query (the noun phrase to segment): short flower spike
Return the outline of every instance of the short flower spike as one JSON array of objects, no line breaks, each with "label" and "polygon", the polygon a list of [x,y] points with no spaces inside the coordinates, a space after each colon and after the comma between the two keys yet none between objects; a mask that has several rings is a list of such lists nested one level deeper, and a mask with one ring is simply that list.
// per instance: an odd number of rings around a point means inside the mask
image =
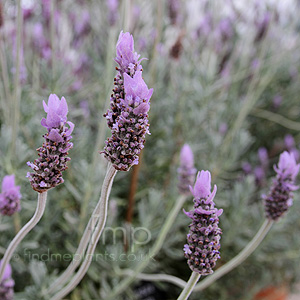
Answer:
[{"label": "short flower spike", "polygon": [[299,187],[295,185],[295,180],[300,168],[300,164],[297,164],[295,158],[293,154],[286,151],[280,155],[278,166],[273,166],[277,174],[276,178],[273,180],[273,184],[268,194],[263,196],[266,216],[267,218],[275,221],[279,219],[289,208],[293,202],[293,191],[297,190]]},{"label": "short flower spike", "polygon": [[108,126],[111,130],[112,136],[107,139],[105,148],[102,152],[105,156],[113,165],[116,170],[128,171],[131,166],[138,164],[139,160],[139,155],[144,146],[146,134],[150,134],[149,131],[148,112],[150,108],[150,99],[154,90],[148,88],[142,77],[142,68],[140,64],[139,56],[134,50],[134,42],[131,34],[121,32],[117,44],[117,55],[115,60],[119,65],[117,74],[114,80],[114,88],[111,97],[110,108],[104,116],[106,117]]},{"label": "short flower spike", "polygon": [[4,215],[10,216],[17,212],[21,210],[20,203],[21,195],[20,190],[20,186],[16,186],[15,183],[15,176],[13,175],[9,175],[5,176],[2,182],[2,191],[0,195],[0,213]]},{"label": "short flower spike", "polygon": [[39,157],[33,163],[29,162],[27,164],[34,172],[28,172],[27,175],[34,190],[40,193],[44,192],[64,182],[61,172],[67,169],[67,162],[71,160],[67,156],[69,150],[73,147],[73,143],[70,142],[72,133],[75,125],[71,122],[67,122],[68,106],[64,97],[60,99],[54,94],[50,94],[47,105],[44,100],[43,103],[44,109],[47,114],[47,117],[42,119],[41,124],[49,131],[43,136],[45,140],[42,146],[37,149]]},{"label": "short flower spike", "polygon": [[203,171],[199,172],[193,189],[191,189],[194,196],[194,210],[185,213],[188,217],[192,219],[192,223],[189,226],[190,230],[187,236],[187,244],[184,245],[184,255],[188,260],[188,264],[191,270],[202,275],[208,275],[212,273],[215,266],[216,262],[220,257],[220,240],[222,232],[218,225],[220,216],[224,210],[215,208],[213,199],[216,193],[216,185],[211,193],[211,176],[209,171]]},{"label": "short flower spike", "polygon": [[178,176],[178,188],[180,193],[183,194],[190,194],[190,190],[189,188],[193,183],[195,179],[196,170],[194,167],[194,158],[193,153],[189,145],[185,143],[181,150],[180,157],[180,166],[177,170]]}]

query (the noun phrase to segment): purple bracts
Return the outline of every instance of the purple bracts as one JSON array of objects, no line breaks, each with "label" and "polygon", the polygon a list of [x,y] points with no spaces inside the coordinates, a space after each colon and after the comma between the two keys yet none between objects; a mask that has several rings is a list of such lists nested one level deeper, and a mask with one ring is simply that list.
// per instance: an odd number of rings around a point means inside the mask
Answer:
[{"label": "purple bracts", "polygon": [[142,68],[140,64],[139,56],[134,50],[134,46],[133,37],[128,33],[121,32],[117,44],[117,55],[115,60],[119,65],[117,74],[114,80],[114,87],[111,99],[110,108],[104,116],[106,117],[108,126],[111,130],[112,136],[107,139],[105,149],[100,153],[104,153],[106,158],[110,161],[117,170],[128,171],[132,165],[138,164],[138,157],[141,151],[144,147],[145,139],[145,135],[149,133],[148,112],[150,108],[150,99],[154,90],[148,88],[142,77]]},{"label": "purple bracts", "polygon": [[269,195],[263,195],[266,216],[267,218],[275,221],[279,219],[289,208],[293,202],[293,191],[297,190],[299,187],[295,185],[295,179],[299,172],[300,164],[297,164],[293,154],[286,151],[280,155],[278,166],[273,166],[277,174],[276,178],[273,180],[273,184],[268,194]]},{"label": "purple bracts", "polygon": [[[13,300],[14,296],[14,292],[13,288],[15,284],[14,280],[11,277],[12,272],[11,267],[9,264],[7,265],[0,283],[0,299],[3,300]],[[1,260],[0,262],[0,267],[1,265]]]},{"label": "purple bracts", "polygon": [[188,260],[188,264],[191,270],[202,275],[208,275],[212,273],[215,266],[216,262],[220,257],[220,236],[222,232],[218,225],[220,216],[224,210],[215,208],[213,199],[214,199],[217,189],[216,185],[211,193],[211,175],[209,171],[202,171],[198,173],[194,188],[190,187],[192,193],[194,197],[194,210],[184,213],[193,220],[189,226],[190,230],[187,239],[188,244],[184,245],[184,252],[185,256]]},{"label": "purple bracts", "polygon": [[180,193],[183,194],[190,194],[190,190],[189,188],[193,183],[195,179],[196,170],[194,167],[194,160],[193,153],[189,145],[185,143],[181,150],[180,157],[180,166],[177,170],[178,174],[178,188]]},{"label": "purple bracts", "polygon": [[2,192],[0,195],[0,213],[3,215],[11,216],[12,215],[16,212],[20,211],[20,201],[21,197],[20,190],[20,186],[16,186],[15,183],[15,176],[13,175],[8,175],[6,176],[5,176],[2,182]]},{"label": "purple bracts", "polygon": [[[45,140],[42,146],[37,149],[39,158],[32,163],[30,162],[26,163],[31,167],[34,172],[30,173],[28,171],[27,175],[34,190],[41,193],[64,182],[61,172],[67,169],[66,163],[71,159],[68,156],[68,150],[74,146],[70,141],[72,137],[71,134],[74,128],[74,124],[71,122],[67,122],[68,107],[64,96],[61,100],[54,94],[50,94],[48,101],[48,106],[44,101],[43,103],[44,109],[47,114],[47,118],[41,120],[41,125],[47,128],[48,132],[43,136]],[[67,123],[69,127],[66,126]]]}]

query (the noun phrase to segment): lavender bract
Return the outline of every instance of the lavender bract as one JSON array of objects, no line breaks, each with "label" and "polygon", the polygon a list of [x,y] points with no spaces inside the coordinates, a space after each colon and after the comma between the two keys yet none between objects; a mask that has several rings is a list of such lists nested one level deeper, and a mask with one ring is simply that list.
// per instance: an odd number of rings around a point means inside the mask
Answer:
[{"label": "lavender bract", "polygon": [[20,190],[20,186],[16,186],[15,183],[15,176],[13,175],[8,175],[3,178],[2,185],[2,192],[0,195],[0,213],[4,215],[10,216],[14,214],[16,212],[20,211],[20,200],[22,196],[21,197]]},{"label": "lavender bract", "polygon": [[275,221],[279,219],[289,208],[293,202],[293,191],[297,190],[299,187],[295,185],[295,179],[299,172],[300,164],[297,164],[293,154],[286,151],[280,155],[278,166],[273,166],[277,174],[276,178],[273,180],[273,184],[268,194],[263,196],[266,216],[267,218]]},{"label": "lavender bract", "polygon": [[194,197],[194,210],[185,213],[188,217],[192,219],[192,223],[189,226],[190,230],[187,239],[188,244],[184,245],[184,252],[185,256],[188,260],[188,264],[191,270],[202,275],[208,275],[212,273],[215,266],[216,262],[220,257],[220,240],[222,232],[218,225],[220,216],[224,210],[215,208],[213,199],[214,199],[217,189],[216,185],[211,193],[211,175],[209,171],[202,171],[198,173],[194,188],[190,187],[192,193]]},{"label": "lavender bract", "polygon": [[[11,266],[8,264],[5,269],[3,276],[0,282],[0,299],[3,300],[13,300],[14,296],[14,292],[13,288],[15,284],[14,280],[11,277],[12,273]],[[0,261],[0,267],[2,262],[3,261]]]},{"label": "lavender bract", "polygon": [[[33,189],[38,192],[42,193],[64,182],[61,172],[67,169],[67,162],[71,159],[67,156],[69,151],[74,145],[69,141],[72,137],[71,134],[74,128],[74,124],[71,122],[67,122],[68,107],[64,96],[61,100],[54,94],[50,94],[48,101],[48,105],[43,101],[44,110],[47,114],[47,118],[42,118],[41,125],[49,131],[43,136],[45,140],[42,146],[37,149],[39,158],[32,163],[30,162],[26,163],[32,168],[33,172],[27,174]],[[69,127],[66,126],[67,123]]]},{"label": "lavender bract", "polygon": [[190,185],[192,185],[195,179],[196,170],[194,167],[194,160],[193,153],[189,145],[185,143],[181,150],[180,157],[180,166],[177,171],[178,173],[178,188],[180,193],[183,194],[190,194],[190,188],[189,190]]},{"label": "lavender bract", "polygon": [[119,65],[117,74],[114,80],[115,87],[111,96],[111,101],[110,108],[104,116],[106,117],[108,126],[111,130],[112,136],[107,139],[105,149],[100,153],[104,153],[106,158],[110,161],[117,170],[128,171],[132,165],[138,164],[140,151],[144,148],[145,139],[145,135],[149,133],[148,112],[150,108],[150,99],[154,90],[148,88],[142,77],[142,68],[140,64],[139,56],[134,50],[134,46],[133,37],[128,33],[121,32],[117,44],[117,56],[115,60]]}]

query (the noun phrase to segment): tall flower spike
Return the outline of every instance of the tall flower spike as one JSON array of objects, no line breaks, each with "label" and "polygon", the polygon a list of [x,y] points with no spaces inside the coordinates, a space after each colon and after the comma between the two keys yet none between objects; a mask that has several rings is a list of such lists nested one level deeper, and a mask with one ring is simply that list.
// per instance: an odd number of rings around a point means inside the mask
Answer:
[{"label": "tall flower spike", "polygon": [[194,158],[193,153],[189,145],[185,143],[181,150],[180,157],[180,166],[177,171],[178,173],[178,188],[180,193],[183,194],[189,194],[190,192],[189,186],[192,185],[195,179],[196,170],[194,167]]},{"label": "tall flower spike", "polygon": [[274,180],[273,179],[273,184],[268,194],[269,195],[263,195],[266,217],[274,221],[279,219],[289,208],[293,203],[293,191],[297,190],[299,187],[295,185],[295,180],[300,168],[300,164],[297,164],[293,154],[286,151],[280,155],[278,166],[273,166],[277,174]]},{"label": "tall flower spike", "polygon": [[128,171],[132,165],[138,164],[140,151],[144,148],[145,139],[145,135],[149,133],[148,112],[150,108],[150,99],[154,90],[148,88],[142,77],[142,68],[140,64],[139,56],[134,50],[134,46],[133,37],[128,33],[121,32],[117,44],[117,55],[115,60],[119,65],[117,74],[114,80],[114,88],[111,97],[110,108],[104,116],[106,117],[108,126],[111,130],[112,136],[107,139],[105,149],[100,153],[104,153],[106,158],[110,161],[117,170]]},{"label": "tall flower spike", "polygon": [[49,131],[43,135],[45,140],[42,146],[37,149],[39,158],[32,163],[28,161],[27,165],[32,168],[33,172],[28,172],[27,175],[34,190],[40,193],[44,192],[64,182],[61,172],[67,169],[67,162],[71,159],[67,156],[69,151],[74,145],[69,141],[72,137],[71,134],[74,128],[74,124],[71,122],[67,122],[68,106],[64,97],[60,99],[54,94],[50,94],[48,101],[48,105],[43,101],[44,110],[47,114],[47,117],[42,119],[41,124],[44,127]]},{"label": "tall flower spike", "polygon": [[209,171],[202,171],[198,173],[194,188],[190,188],[194,198],[194,210],[184,213],[193,220],[189,226],[190,230],[187,236],[187,242],[189,243],[184,245],[184,252],[185,256],[188,260],[188,264],[191,270],[202,275],[208,275],[212,273],[215,266],[216,262],[220,257],[220,240],[222,232],[218,225],[220,216],[224,210],[215,208],[213,200],[217,189],[216,185],[211,193],[211,176]]},{"label": "tall flower spike", "polygon": [[2,185],[2,192],[0,195],[0,213],[4,215],[10,216],[14,214],[16,212],[20,211],[20,198],[21,200],[20,186],[16,186],[15,183],[15,176],[13,175],[8,175],[3,178]]},{"label": "tall flower spike", "polygon": [[[0,299],[3,300],[13,300],[14,296],[14,292],[13,288],[15,284],[14,280],[11,277],[12,272],[11,268],[12,267],[8,264],[5,269],[5,271],[0,283]],[[1,260],[0,262],[0,267],[1,265]]]}]

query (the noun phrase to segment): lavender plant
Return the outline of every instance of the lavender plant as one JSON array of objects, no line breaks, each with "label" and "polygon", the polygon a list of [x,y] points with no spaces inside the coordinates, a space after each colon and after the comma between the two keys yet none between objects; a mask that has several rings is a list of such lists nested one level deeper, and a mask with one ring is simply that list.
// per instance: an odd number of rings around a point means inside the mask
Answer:
[{"label": "lavender plant", "polygon": [[[106,117],[108,126],[111,129],[112,137],[107,139],[105,148],[102,152],[110,163],[107,170],[107,175],[104,181],[99,202],[94,211],[81,240],[78,250],[81,256],[86,249],[86,255],[93,255],[98,241],[105,225],[107,216],[107,204],[113,180],[116,174],[117,170],[128,171],[131,166],[138,164],[138,156],[145,143],[145,135],[149,133],[148,114],[150,107],[150,99],[154,89],[149,90],[142,77],[142,68],[140,64],[139,56],[134,50],[134,42],[131,34],[121,32],[116,47],[116,51],[117,55],[115,61],[119,64],[118,73],[114,80],[114,87],[111,99],[110,109],[104,116]],[[74,289],[84,276],[92,262],[86,259],[82,264],[78,271],[67,285],[51,299],[60,299]],[[63,283],[70,277],[78,264],[72,264],[63,275]],[[93,241],[88,245],[89,240],[93,235]],[[94,223],[92,225],[92,218]]]},{"label": "lavender plant", "polygon": [[187,237],[188,244],[185,244],[184,251],[185,256],[188,260],[188,264],[192,272],[192,274],[186,286],[181,293],[178,299],[188,299],[188,298],[201,275],[207,275],[212,274],[217,261],[220,257],[220,237],[222,232],[218,225],[219,221],[219,217],[223,212],[223,210],[215,208],[214,198],[218,187],[215,185],[213,190],[211,193],[211,175],[209,171],[202,171],[198,173],[194,187],[191,191],[194,197],[194,210],[184,213],[193,220],[190,226],[190,231]]},{"label": "lavender plant", "polygon": [[[73,143],[70,142],[72,132],[74,128],[74,124],[67,120],[68,109],[67,102],[63,96],[61,100],[54,94],[50,94],[48,101],[48,105],[43,101],[44,110],[47,114],[47,118],[42,118],[41,125],[49,131],[43,136],[45,140],[42,146],[37,149],[39,158],[34,161],[33,163],[29,162],[27,164],[34,172],[27,174],[33,189],[38,192],[42,193],[64,182],[61,172],[67,169],[67,162],[71,160],[67,156],[69,150],[73,147]],[[67,123],[69,127],[66,126]]]},{"label": "lavender plant", "polygon": [[69,128],[66,127],[68,108],[66,101],[63,97],[60,101],[56,95],[50,95],[48,102],[48,107],[44,101],[43,103],[44,109],[47,114],[47,119],[42,119],[41,124],[48,129],[48,133],[44,135],[45,141],[42,147],[37,149],[39,153],[40,158],[35,160],[34,163],[27,163],[34,171],[34,173],[27,173],[27,178],[28,176],[33,189],[38,192],[38,202],[34,216],[22,228],[10,243],[4,255],[0,269],[0,281],[10,260],[16,248],[28,233],[37,225],[44,213],[46,204],[47,194],[47,190],[63,182],[62,176],[61,172],[66,169],[66,162],[71,159],[64,156],[68,155],[68,151],[73,145],[69,141],[74,127],[74,123],[68,122]]},{"label": "lavender plant", "polygon": [[114,79],[114,88],[111,97],[110,109],[104,116],[106,117],[108,126],[112,132],[112,137],[106,141],[106,145],[103,152],[105,156],[113,165],[117,170],[128,171],[131,166],[138,164],[138,156],[144,147],[145,139],[145,135],[149,133],[148,112],[150,108],[150,99],[154,89],[148,89],[142,77],[142,68],[140,64],[139,56],[134,50],[134,44],[133,37],[128,33],[121,32],[117,44],[117,54],[115,61],[119,64],[117,76]]},{"label": "lavender plant", "polygon": [[8,175],[3,178],[2,185],[2,192],[0,195],[0,213],[3,215],[11,216],[16,212],[20,211],[21,207],[20,202],[21,197],[20,189],[21,187],[15,185],[15,175]]},{"label": "lavender plant", "polygon": [[[40,138],[37,116],[40,112],[39,95],[54,93],[70,96],[70,111],[76,123],[76,143],[68,173],[64,175],[64,188],[51,189],[51,196],[56,199],[47,210],[47,226],[39,226],[39,234],[31,234],[28,252],[19,252],[20,260],[16,278],[16,299],[49,299],[70,277],[56,278],[57,270],[63,271],[67,262],[54,259],[39,263],[44,272],[42,277],[29,253],[43,258],[48,247],[53,254],[74,253],[73,246],[81,236],[90,210],[96,203],[105,173],[105,159],[97,154],[104,142],[106,122],[110,123],[112,132],[103,153],[114,166],[109,165],[109,179],[117,169],[128,170],[137,162],[143,139],[149,130],[148,110],[141,120],[134,113],[135,107],[126,100],[125,81],[127,77],[127,92],[132,88],[134,76],[141,77],[155,89],[156,103],[151,100],[151,136],[147,137],[147,144],[135,194],[136,205],[131,226],[147,228],[151,233],[152,240],[146,245],[136,245],[125,252],[122,241],[105,240],[105,247],[98,247],[98,254],[104,257],[92,263],[86,277],[71,297],[84,299],[107,298],[114,293],[114,299],[138,297],[140,290],[151,282],[124,287],[121,276],[126,276],[125,281],[156,280],[160,281],[172,274],[172,282],[183,288],[190,272],[186,265],[181,249],[185,239],[188,220],[184,214],[177,214],[172,223],[167,223],[190,194],[188,187],[194,181],[180,173],[187,165],[181,164],[177,173],[178,150],[185,141],[191,141],[197,167],[211,170],[212,177],[222,192],[217,199],[219,205],[225,209],[222,218],[222,266],[195,286],[194,292],[201,290],[204,299],[244,299],[246,290],[248,298],[264,284],[285,282],[289,285],[299,277],[297,253],[299,246],[297,211],[300,204],[296,201],[287,218],[283,218],[291,201],[285,199],[293,195],[297,200],[298,192],[288,188],[286,184],[297,185],[277,174],[286,190],[279,202],[277,192],[282,192],[277,178],[266,197],[269,201],[268,219],[262,222],[260,195],[267,185],[271,171],[270,166],[284,149],[293,152],[297,167],[299,146],[299,87],[298,80],[299,50],[298,24],[299,7],[296,1],[276,2],[267,0],[244,5],[245,1],[170,1],[91,1],[43,1],[41,5],[35,1],[0,2],[0,128],[0,175],[15,174],[22,189],[22,212],[10,218],[1,217],[0,254],[12,235],[11,222],[23,224],[29,219],[33,209],[30,201],[33,192],[22,178],[27,171],[26,163],[33,155],[32,151]],[[131,70],[126,70],[118,64],[117,79],[124,82],[115,84],[113,94],[114,112],[111,107],[101,123],[98,117],[107,111],[113,73],[112,54],[122,21],[125,29],[134,32],[136,51],[151,59],[143,62],[144,71],[142,76],[137,76],[141,62]],[[126,173],[118,175],[111,197],[118,206],[108,224],[114,228],[123,226],[123,211],[127,204],[127,189],[134,181]],[[43,155],[34,163],[29,179],[38,191],[60,183],[61,175],[45,183],[38,175],[47,172]],[[105,258],[105,252],[115,256],[156,253],[155,259],[144,262]],[[167,284],[159,284],[154,288],[166,294],[151,295],[155,299],[175,298],[180,291]],[[142,130],[136,141],[132,137],[125,110]],[[261,242],[272,225],[272,232],[256,252],[229,276],[223,276],[244,260]],[[254,173],[243,173],[240,167],[244,160],[252,164]],[[266,148],[270,165],[264,164],[263,154],[257,157],[258,150],[262,147]],[[276,202],[281,213],[278,226],[272,218]],[[74,252],[85,257],[88,247],[81,243],[80,251]],[[98,233],[90,227],[85,242]],[[136,272],[147,264],[146,275]],[[101,229],[103,223],[94,218],[96,228]],[[54,142],[45,138],[43,149]],[[222,276],[210,289],[203,289]],[[285,135],[293,136],[294,144],[289,138],[284,142]],[[28,288],[24,288],[24,275],[28,280]],[[142,93],[151,92],[140,84]],[[98,211],[105,211],[105,206],[98,205]],[[117,97],[118,92],[123,93],[119,104]],[[190,203],[185,201],[186,211],[190,210]],[[71,258],[73,268],[80,265]],[[54,289],[47,294],[49,283]],[[54,175],[62,171],[60,164]],[[129,149],[137,151],[130,157]],[[140,129],[133,127],[134,135]],[[122,150],[122,143],[129,146]]]},{"label": "lavender plant", "polygon": [[284,213],[288,211],[289,207],[293,205],[293,191],[297,190],[299,187],[295,185],[295,179],[299,172],[300,168],[300,164],[297,164],[293,154],[287,152],[283,152],[280,156],[278,166],[273,166],[277,174],[276,178],[273,180],[273,184],[268,195],[263,196],[265,208],[266,217],[271,220],[276,221],[283,216]]},{"label": "lavender plant", "polygon": [[191,191],[194,197],[194,210],[185,213],[188,217],[192,219],[192,223],[190,226],[190,231],[187,237],[188,244],[185,244],[184,249],[185,256],[188,260],[188,264],[192,271],[200,274],[201,275],[208,275],[212,273],[217,261],[220,257],[220,243],[219,243],[222,232],[218,225],[220,216],[224,210],[215,208],[214,198],[217,190],[216,184],[212,192],[211,191],[211,175],[209,171],[200,171],[198,174],[194,187]]}]

